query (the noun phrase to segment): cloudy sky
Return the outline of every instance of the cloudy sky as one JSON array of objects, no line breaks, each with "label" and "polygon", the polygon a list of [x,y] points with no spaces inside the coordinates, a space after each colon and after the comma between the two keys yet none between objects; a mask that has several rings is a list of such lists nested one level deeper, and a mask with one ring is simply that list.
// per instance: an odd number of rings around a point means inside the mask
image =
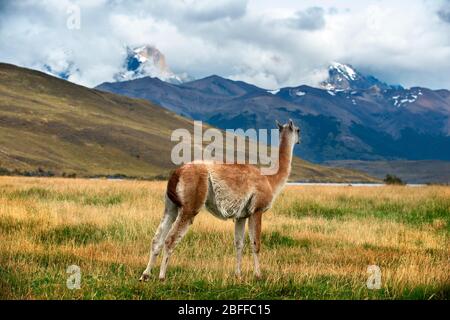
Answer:
[{"label": "cloudy sky", "polygon": [[[332,61],[348,63],[365,73],[370,73],[389,83],[411,86],[419,85],[434,88],[450,88],[450,0],[341,0],[337,1],[253,0],[246,1],[226,0],[205,1],[201,0],[162,0],[136,1],[110,0],[28,0],[16,1],[0,0],[0,61],[43,70],[46,64],[54,70],[71,69],[70,81],[89,86],[112,80],[114,75],[122,66],[126,53],[125,46],[153,45],[163,53],[172,70],[177,73],[185,72],[196,78],[217,74],[229,78],[243,80],[269,89],[302,84],[315,85],[326,76],[326,67]],[[73,28],[73,13],[80,8],[80,28]]]}]

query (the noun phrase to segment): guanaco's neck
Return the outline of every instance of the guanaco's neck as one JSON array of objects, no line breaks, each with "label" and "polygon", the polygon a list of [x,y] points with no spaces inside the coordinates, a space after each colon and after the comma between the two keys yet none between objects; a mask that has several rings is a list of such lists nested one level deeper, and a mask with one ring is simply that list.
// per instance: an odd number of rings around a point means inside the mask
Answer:
[{"label": "guanaco's neck", "polygon": [[293,144],[289,138],[283,135],[280,142],[279,151],[279,166],[277,174],[267,176],[268,180],[274,191],[279,191],[284,185],[287,181],[291,170],[291,166],[293,149]]}]

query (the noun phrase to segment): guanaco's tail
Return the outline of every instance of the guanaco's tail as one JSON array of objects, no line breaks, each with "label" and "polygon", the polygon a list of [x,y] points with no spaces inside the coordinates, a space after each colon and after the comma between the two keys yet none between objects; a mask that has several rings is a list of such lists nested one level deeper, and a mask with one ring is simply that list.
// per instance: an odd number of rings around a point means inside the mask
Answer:
[{"label": "guanaco's tail", "polygon": [[171,175],[169,179],[166,192],[168,197],[177,207],[181,207],[182,205],[181,201],[176,191],[177,191],[177,187],[180,177],[180,173],[178,169],[171,174]]}]

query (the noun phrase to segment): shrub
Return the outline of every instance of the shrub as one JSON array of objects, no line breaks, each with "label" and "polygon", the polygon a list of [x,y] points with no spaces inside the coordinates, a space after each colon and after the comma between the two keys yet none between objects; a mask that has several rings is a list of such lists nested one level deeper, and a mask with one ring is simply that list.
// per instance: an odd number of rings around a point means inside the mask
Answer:
[{"label": "shrub", "polygon": [[384,180],[383,180],[386,184],[391,185],[402,185],[406,184],[402,181],[403,180],[395,175],[387,174]]},{"label": "shrub", "polygon": [[6,169],[7,168],[0,167],[0,175],[11,175],[11,174],[10,170]]}]

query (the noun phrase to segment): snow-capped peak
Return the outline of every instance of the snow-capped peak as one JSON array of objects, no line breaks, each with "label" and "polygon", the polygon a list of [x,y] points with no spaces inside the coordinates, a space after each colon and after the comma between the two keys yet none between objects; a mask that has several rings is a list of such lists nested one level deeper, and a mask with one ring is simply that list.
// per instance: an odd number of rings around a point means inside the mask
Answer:
[{"label": "snow-capped peak", "polygon": [[332,63],[329,67],[330,71],[332,69],[336,70],[346,78],[349,80],[356,80],[358,75],[358,74],[351,66],[337,62],[332,62]]},{"label": "snow-capped peak", "polygon": [[337,91],[362,90],[366,90],[375,86],[380,89],[386,89],[392,87],[380,81],[374,77],[369,75],[366,76],[359,72],[351,65],[337,62],[332,62],[328,68],[328,78],[324,81],[320,83],[321,88],[330,91]]},{"label": "snow-capped peak", "polygon": [[116,81],[124,81],[131,80],[148,76],[153,77],[157,77],[164,81],[175,83],[181,83],[192,79],[185,74],[176,74],[172,72],[166,62],[165,56],[155,47],[150,45],[144,45],[139,47],[131,48],[127,47],[127,54],[122,70],[115,75]]}]

